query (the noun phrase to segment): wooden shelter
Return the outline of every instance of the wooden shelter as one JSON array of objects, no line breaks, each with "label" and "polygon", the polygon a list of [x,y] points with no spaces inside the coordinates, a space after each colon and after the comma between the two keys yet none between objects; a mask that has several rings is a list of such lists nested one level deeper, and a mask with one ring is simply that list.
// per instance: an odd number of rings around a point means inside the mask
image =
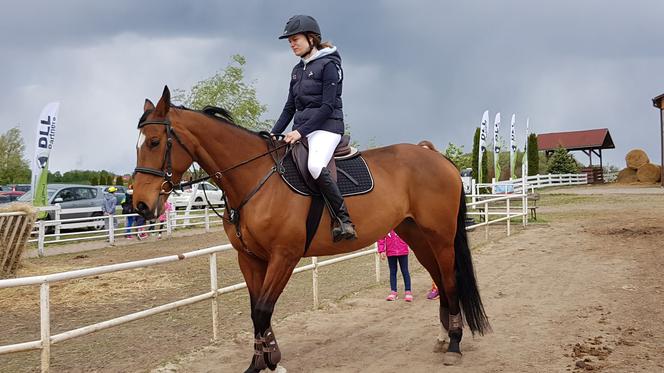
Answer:
[{"label": "wooden shelter", "polygon": [[[602,149],[614,149],[615,145],[607,128],[600,129],[538,134],[538,149],[545,152],[547,157],[551,156],[556,149],[562,146],[569,151],[581,151],[589,157],[589,166],[580,170],[587,174],[589,183],[599,183],[603,182],[602,155]],[[598,166],[593,165],[593,154],[597,155],[599,162]]]},{"label": "wooden shelter", "polygon": [[660,94],[662,95],[657,96],[652,99],[653,105],[660,110],[660,131],[661,143],[660,147],[662,168],[661,184],[664,188],[664,94]]}]

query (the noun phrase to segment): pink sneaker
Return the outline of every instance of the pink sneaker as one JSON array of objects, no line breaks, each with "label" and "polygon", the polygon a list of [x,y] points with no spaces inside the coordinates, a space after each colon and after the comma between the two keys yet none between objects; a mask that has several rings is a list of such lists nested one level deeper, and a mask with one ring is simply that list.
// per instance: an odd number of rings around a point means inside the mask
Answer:
[{"label": "pink sneaker", "polygon": [[386,297],[386,301],[393,301],[399,298],[397,292],[393,291]]},{"label": "pink sneaker", "polygon": [[408,302],[412,302],[413,300],[412,292],[411,291],[407,291],[405,292],[404,301]]},{"label": "pink sneaker", "polygon": [[439,297],[439,293],[438,289],[432,289],[429,293],[428,292],[427,299],[432,300],[438,299]]}]

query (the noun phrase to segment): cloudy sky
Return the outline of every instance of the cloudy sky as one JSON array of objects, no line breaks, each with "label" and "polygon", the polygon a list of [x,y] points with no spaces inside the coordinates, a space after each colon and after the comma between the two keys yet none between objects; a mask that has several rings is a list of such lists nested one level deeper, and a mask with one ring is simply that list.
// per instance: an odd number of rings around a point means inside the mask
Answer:
[{"label": "cloudy sky", "polygon": [[[380,145],[429,139],[443,149],[450,141],[470,151],[473,133],[485,110],[503,113],[503,137],[507,137],[508,120],[512,113],[517,113],[517,130],[524,131],[526,117],[530,117],[531,129],[539,133],[608,127],[617,149],[605,151],[605,162],[623,167],[625,153],[632,148],[644,148],[654,162],[660,163],[659,116],[649,99],[664,92],[664,4],[661,0],[620,2],[567,0],[549,1],[282,1],[137,1],[121,0],[94,2],[81,0],[37,1],[24,0],[4,4],[0,17],[0,133],[18,124],[25,138],[28,158],[33,154],[37,118],[43,106],[50,101],[61,101],[59,126],[50,165],[51,170],[105,169],[118,173],[131,172],[135,163],[136,124],[146,97],[157,101],[164,85],[185,89],[223,69],[236,52],[248,58],[247,77],[254,81],[260,101],[268,106],[267,119],[277,119],[286,98],[290,70],[297,61],[284,41],[276,40],[286,21],[293,14],[312,14],[320,21],[324,38],[339,46],[345,73],[344,110],[354,138],[364,145],[374,142]],[[588,160],[579,152],[576,159]]]}]

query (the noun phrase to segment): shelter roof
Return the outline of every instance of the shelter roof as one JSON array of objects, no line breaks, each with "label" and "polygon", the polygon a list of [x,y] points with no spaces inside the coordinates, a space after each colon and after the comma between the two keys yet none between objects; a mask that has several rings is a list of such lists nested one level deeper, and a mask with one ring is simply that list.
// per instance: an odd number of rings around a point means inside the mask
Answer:
[{"label": "shelter roof", "polygon": [[538,142],[538,148],[543,151],[550,150],[554,150],[561,146],[569,150],[607,149],[613,149],[615,147],[608,129],[598,129],[578,131],[562,132],[538,134],[537,138]]}]

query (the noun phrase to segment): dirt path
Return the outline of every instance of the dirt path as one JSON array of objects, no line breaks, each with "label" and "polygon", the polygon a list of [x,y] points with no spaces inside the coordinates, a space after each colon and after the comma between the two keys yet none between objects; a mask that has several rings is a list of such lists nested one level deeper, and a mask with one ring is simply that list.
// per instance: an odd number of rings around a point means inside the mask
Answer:
[{"label": "dirt path", "polygon": [[[413,304],[384,302],[384,288],[369,289],[318,311],[303,312],[286,317],[274,326],[283,352],[283,365],[290,372],[433,372],[557,372],[595,370],[611,372],[664,371],[664,301],[661,275],[664,264],[664,195],[613,195],[543,196],[540,215],[550,223],[531,225],[525,232],[475,248],[475,259],[481,290],[494,332],[484,337],[465,336],[462,345],[465,355],[461,367],[442,367],[442,355],[431,352],[438,331],[437,305],[420,295]],[[246,368],[252,352],[250,335],[244,332],[232,339],[174,361],[157,371],[202,372],[239,372]],[[414,276],[414,289],[425,289],[429,283],[427,274],[420,272]],[[283,309],[277,308],[276,319],[284,318]]]}]

